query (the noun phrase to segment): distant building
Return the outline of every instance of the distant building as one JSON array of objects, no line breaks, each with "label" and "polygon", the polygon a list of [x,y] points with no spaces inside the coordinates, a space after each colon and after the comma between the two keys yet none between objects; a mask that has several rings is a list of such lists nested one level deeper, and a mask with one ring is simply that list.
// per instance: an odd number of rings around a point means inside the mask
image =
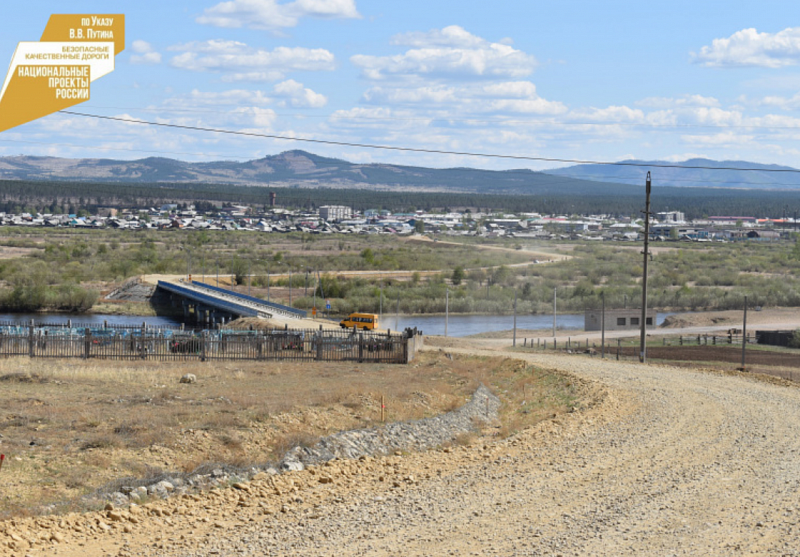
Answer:
[{"label": "distant building", "polygon": [[352,218],[353,212],[351,208],[346,206],[321,206],[319,209],[319,216],[322,220],[329,221],[340,221]]},{"label": "distant building", "polygon": [[[624,330],[639,330],[641,323],[641,309],[618,309],[608,310],[605,311],[605,331]],[[585,331],[598,331],[602,329],[602,310],[585,310]],[[653,309],[648,309],[646,316],[646,328],[655,327],[657,319],[657,311]]]},{"label": "distant building", "polygon": [[675,211],[669,212],[660,212],[656,213],[656,217],[660,222],[665,223],[681,223],[685,222],[685,215],[683,212]]}]

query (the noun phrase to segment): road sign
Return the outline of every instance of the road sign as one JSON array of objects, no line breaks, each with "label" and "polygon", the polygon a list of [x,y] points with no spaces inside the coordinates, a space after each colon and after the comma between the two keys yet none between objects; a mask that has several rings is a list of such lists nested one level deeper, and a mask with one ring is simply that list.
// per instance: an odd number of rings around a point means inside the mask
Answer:
[{"label": "road sign", "polygon": [[326,309],[329,310],[331,309],[331,305],[329,300],[326,300]]},{"label": "road sign", "polygon": [[312,316],[316,316],[317,312],[317,311],[316,307],[313,307],[312,310]]}]

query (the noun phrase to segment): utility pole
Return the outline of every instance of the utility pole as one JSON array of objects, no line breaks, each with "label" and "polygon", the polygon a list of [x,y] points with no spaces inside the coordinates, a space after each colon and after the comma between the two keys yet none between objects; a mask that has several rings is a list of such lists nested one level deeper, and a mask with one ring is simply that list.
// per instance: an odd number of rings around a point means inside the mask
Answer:
[{"label": "utility pole", "polygon": [[251,268],[251,261],[252,260],[248,259],[248,296],[251,295],[251,285],[252,281]]},{"label": "utility pole", "polygon": [[514,294],[514,308],[513,331],[513,339],[512,346],[515,347],[516,345],[517,318],[517,291],[515,287]]},{"label": "utility pole", "polygon": [[557,301],[557,288],[554,288],[553,307],[553,321],[552,336],[555,337],[556,335],[556,326],[557,304],[556,299]]},{"label": "utility pole", "polygon": [[217,264],[216,281],[216,286],[219,287],[219,260],[217,258],[216,262]]},{"label": "utility pole", "polygon": [[399,332],[399,317],[400,297],[398,292],[398,295],[396,307],[396,317],[395,330]]},{"label": "utility pole", "polygon": [[602,306],[601,317],[601,358],[605,358],[605,301],[604,290],[601,293]]},{"label": "utility pole", "polygon": [[383,318],[382,311],[383,291],[383,284],[380,285],[379,302],[379,322],[382,322]]},{"label": "utility pole", "polygon": [[745,356],[746,358],[746,351],[747,333],[746,329],[747,321],[746,323],[747,315],[747,296],[745,296],[744,299],[743,327],[742,332],[742,356],[741,363],[742,371],[746,371]]},{"label": "utility pole", "polygon": [[444,336],[447,337],[448,335],[448,331],[449,309],[449,289],[446,289],[446,308],[445,329]]},{"label": "utility pole", "polygon": [[289,269],[289,282],[290,298],[290,302],[289,307],[293,306],[293,284],[292,270],[290,266]]},{"label": "utility pole", "polygon": [[649,255],[648,251],[649,245],[649,229],[650,207],[651,183],[651,176],[649,170],[646,177],[646,205],[644,213],[645,217],[644,239],[643,262],[642,299],[641,317],[640,326],[640,363],[646,363],[646,326],[647,304],[647,291],[648,263]]}]

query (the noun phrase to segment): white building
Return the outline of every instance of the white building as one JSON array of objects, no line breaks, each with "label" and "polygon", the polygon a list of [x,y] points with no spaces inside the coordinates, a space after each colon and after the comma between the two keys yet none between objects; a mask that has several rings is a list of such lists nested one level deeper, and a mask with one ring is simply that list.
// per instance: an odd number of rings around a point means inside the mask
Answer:
[{"label": "white building", "polygon": [[685,215],[683,212],[675,211],[670,212],[660,212],[656,213],[656,217],[660,222],[665,223],[685,223]]},{"label": "white building", "polygon": [[319,209],[319,216],[322,220],[329,221],[339,221],[352,218],[353,212],[350,207],[342,206],[321,206]]}]

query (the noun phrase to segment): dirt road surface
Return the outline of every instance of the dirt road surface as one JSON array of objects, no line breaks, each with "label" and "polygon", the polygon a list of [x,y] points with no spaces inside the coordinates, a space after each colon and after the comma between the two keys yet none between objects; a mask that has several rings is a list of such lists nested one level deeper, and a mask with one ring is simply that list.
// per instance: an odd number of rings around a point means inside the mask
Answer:
[{"label": "dirt road surface", "polygon": [[13,555],[57,554],[62,556],[125,555],[153,556],[346,555],[393,556],[465,555],[607,555],[800,555],[800,388],[739,376],[696,372],[674,367],[625,363],[588,357],[514,353],[508,355],[569,373],[593,386],[596,401],[506,439],[422,453],[356,461],[340,461],[308,471],[252,481],[249,485],[176,501],[157,502],[119,519],[102,514],[81,518],[68,518],[49,528],[62,531],[62,543],[34,547]]}]

